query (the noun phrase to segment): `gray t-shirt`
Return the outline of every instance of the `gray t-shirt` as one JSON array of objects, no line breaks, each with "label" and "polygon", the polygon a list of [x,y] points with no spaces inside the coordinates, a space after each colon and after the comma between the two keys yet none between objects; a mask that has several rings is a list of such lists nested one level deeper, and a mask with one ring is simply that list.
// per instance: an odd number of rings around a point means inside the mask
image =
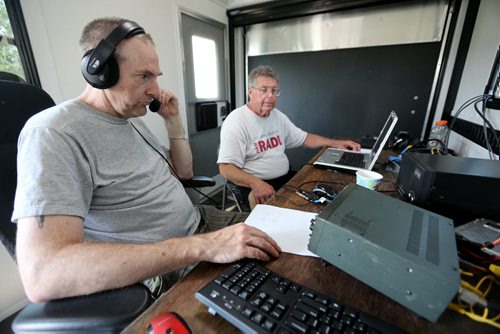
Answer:
[{"label": "gray t-shirt", "polygon": [[194,233],[200,221],[199,211],[195,208],[178,180],[172,175],[166,162],[162,156],[164,152],[155,137],[140,119],[127,120],[111,116],[96,110],[76,100],[70,100],[33,116],[26,124],[21,133],[18,144],[18,182],[12,219],[15,223],[19,218],[46,215],[70,215],[82,217],[84,221],[85,239],[90,240],[143,243],[152,242],[174,237],[180,237]]}]

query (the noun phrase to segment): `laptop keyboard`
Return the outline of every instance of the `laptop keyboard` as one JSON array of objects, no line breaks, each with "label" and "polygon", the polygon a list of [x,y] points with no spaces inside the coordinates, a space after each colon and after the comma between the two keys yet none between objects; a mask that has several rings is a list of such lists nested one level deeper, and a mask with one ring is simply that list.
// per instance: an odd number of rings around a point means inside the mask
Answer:
[{"label": "laptop keyboard", "polygon": [[342,165],[356,167],[360,167],[360,168],[364,167],[364,156],[363,154],[348,152],[344,152],[341,157],[337,163],[337,164]]},{"label": "laptop keyboard", "polygon": [[341,303],[333,299],[285,278],[254,261],[245,260],[233,264],[204,287],[196,293],[196,298],[209,307],[210,313],[219,315],[245,333],[404,333],[399,328]]}]

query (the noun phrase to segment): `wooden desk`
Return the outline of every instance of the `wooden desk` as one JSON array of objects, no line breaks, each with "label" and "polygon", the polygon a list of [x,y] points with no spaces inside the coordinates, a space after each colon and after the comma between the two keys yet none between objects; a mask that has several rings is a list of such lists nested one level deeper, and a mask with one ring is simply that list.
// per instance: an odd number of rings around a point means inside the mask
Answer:
[{"label": "wooden desk", "polygon": [[[268,268],[288,278],[339,300],[360,310],[391,323],[411,333],[495,333],[495,328],[474,322],[447,309],[435,324],[429,322],[382,294],[337,268],[327,264],[321,259],[283,253],[280,258],[266,264]],[[195,333],[239,333],[237,329],[220,317],[209,314],[206,307],[195,298],[195,293],[229,265],[201,263],[196,268],[169,291],[163,295],[145,312],[125,329],[123,333],[145,333],[151,319],[162,312],[175,311],[185,319]],[[355,181],[355,175],[332,172],[315,168],[311,165],[305,165],[288,184],[308,190],[312,189],[317,182],[330,183],[338,192],[347,184]],[[308,204],[291,189],[284,187],[277,192],[276,196],[267,204],[313,212],[319,212],[323,206],[312,203]],[[379,188],[391,196],[397,197],[394,184],[397,175],[383,171],[385,181]],[[387,159],[387,153],[381,159]]]}]

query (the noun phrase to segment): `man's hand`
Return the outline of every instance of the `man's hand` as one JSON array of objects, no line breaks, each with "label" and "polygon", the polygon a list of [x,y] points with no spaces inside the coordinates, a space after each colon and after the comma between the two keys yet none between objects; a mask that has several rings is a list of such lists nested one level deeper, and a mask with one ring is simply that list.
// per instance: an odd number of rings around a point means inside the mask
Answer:
[{"label": "man's hand", "polygon": [[334,145],[332,147],[338,148],[351,150],[355,151],[359,151],[361,147],[360,144],[351,140],[332,140],[334,141]]},{"label": "man's hand", "polygon": [[179,116],[179,112],[178,99],[174,93],[166,89],[161,89],[160,96],[158,100],[161,102],[161,106],[158,112],[164,119],[166,119]]},{"label": "man's hand", "polygon": [[261,179],[247,173],[243,171],[239,168],[232,164],[228,163],[219,163],[219,169],[220,173],[227,179],[231,181],[240,186],[251,188],[250,196],[255,200],[255,204],[260,204],[264,203],[276,193],[273,187]]},{"label": "man's hand", "polygon": [[308,133],[304,142],[302,146],[304,147],[316,149],[315,148],[331,147],[356,151],[360,151],[361,145],[354,141],[350,140],[334,139],[320,136],[312,133]]},{"label": "man's hand", "polygon": [[255,204],[262,204],[264,203],[275,194],[275,191],[273,187],[264,181],[259,179],[256,179],[256,181],[251,187],[252,190],[250,196],[253,196],[255,200]]},{"label": "man's hand", "polygon": [[214,232],[202,234],[194,236],[209,241],[209,247],[204,247],[206,251],[206,256],[205,261],[220,263],[227,263],[236,261],[243,258],[251,258],[266,261],[279,257],[281,250],[276,241],[264,232],[256,228],[250,226],[243,223],[239,223]]}]

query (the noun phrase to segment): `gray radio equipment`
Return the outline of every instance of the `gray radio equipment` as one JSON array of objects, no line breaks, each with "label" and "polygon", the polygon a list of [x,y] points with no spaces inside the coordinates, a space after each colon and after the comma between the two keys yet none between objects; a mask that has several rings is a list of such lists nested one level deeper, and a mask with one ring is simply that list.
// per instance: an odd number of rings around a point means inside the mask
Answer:
[{"label": "gray radio equipment", "polygon": [[431,321],[435,322],[458,291],[460,279],[453,221],[447,218],[405,202],[351,183],[311,221],[311,233],[308,249],[328,262],[396,301],[417,314]]}]

